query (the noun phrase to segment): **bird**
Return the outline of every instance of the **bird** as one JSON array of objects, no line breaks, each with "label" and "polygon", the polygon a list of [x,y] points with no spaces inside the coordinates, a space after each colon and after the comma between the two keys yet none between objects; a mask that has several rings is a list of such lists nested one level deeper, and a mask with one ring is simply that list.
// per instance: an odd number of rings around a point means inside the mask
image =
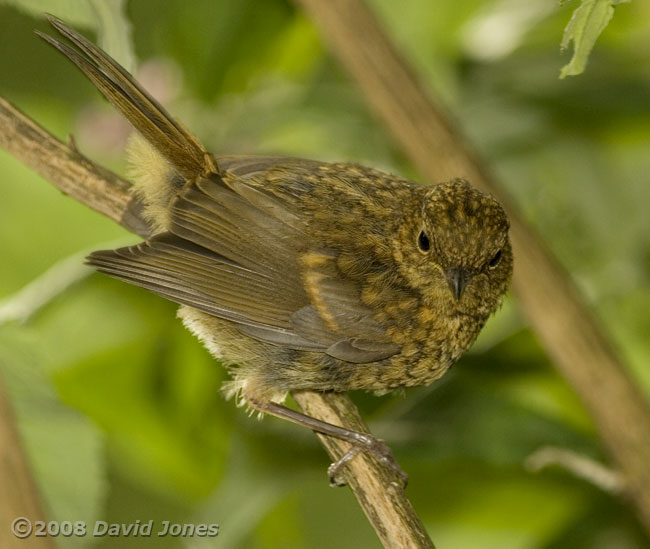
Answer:
[{"label": "bird", "polygon": [[134,193],[151,234],[146,240],[128,247],[92,252],[86,262],[102,273],[146,289],[180,305],[178,314],[184,325],[200,339],[211,355],[226,365],[231,379],[223,384],[226,396],[260,413],[274,415],[353,443],[353,451],[373,451],[387,462],[390,451],[384,443],[370,435],[333,425],[284,406],[288,393],[301,390],[342,392],[359,389],[377,393],[434,383],[471,346],[490,315],[498,309],[509,286],[513,268],[508,216],[499,202],[461,178],[427,186],[362,165],[270,156],[214,156],[188,129],[175,119],[112,57],[54,16],[47,16],[50,23],[74,48],[44,33],[37,33],[74,63],[137,130],[128,147]]}]

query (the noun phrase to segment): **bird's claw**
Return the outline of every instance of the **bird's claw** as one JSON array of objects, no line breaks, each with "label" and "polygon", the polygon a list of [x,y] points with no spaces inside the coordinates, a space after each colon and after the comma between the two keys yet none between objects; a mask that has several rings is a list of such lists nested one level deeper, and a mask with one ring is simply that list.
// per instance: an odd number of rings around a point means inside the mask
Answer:
[{"label": "bird's claw", "polygon": [[348,451],[340,458],[329,466],[328,470],[328,474],[331,486],[340,487],[346,484],[343,478],[342,472],[343,468],[357,456],[360,452],[366,452],[374,457],[387,469],[392,472],[396,479],[395,481],[400,487],[405,488],[408,482],[408,476],[399,466],[393,455],[389,446],[382,440],[369,436],[366,440],[352,445]]}]

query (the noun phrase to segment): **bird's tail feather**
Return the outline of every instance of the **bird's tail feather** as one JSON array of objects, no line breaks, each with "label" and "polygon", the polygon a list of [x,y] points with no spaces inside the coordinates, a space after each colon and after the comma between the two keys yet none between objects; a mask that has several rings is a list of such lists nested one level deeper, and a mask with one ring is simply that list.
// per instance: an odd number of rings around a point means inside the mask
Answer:
[{"label": "bird's tail feather", "polygon": [[135,128],[186,180],[193,180],[199,175],[218,171],[217,163],[195,136],[166,112],[164,108],[139,85],[128,71],[102,50],[54,16],[47,15],[49,22],[59,33],[71,41],[79,50],[74,49],[52,37],[37,31],[38,35],[62,53],[76,65],[117,109],[121,111]]}]

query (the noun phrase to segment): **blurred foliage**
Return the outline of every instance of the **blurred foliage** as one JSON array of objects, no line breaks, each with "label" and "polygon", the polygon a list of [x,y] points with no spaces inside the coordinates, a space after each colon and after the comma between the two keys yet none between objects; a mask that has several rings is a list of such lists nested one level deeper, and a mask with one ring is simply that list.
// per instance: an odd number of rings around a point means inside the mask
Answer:
[{"label": "blurred foliage", "polygon": [[[223,399],[218,388],[225,374],[174,317],[175,306],[145,292],[95,274],[83,273],[65,257],[137,239],[66,196],[0,151],[1,317],[14,319],[10,297],[55,264],[70,283],[22,322],[6,320],[0,327],[0,373],[5,378],[50,516],[60,520],[130,522],[147,520],[221,524],[218,538],[59,538],[60,547],[170,547],[274,548],[376,547],[379,543],[349,491],[327,487],[325,455],[312,433],[272,418],[256,421]],[[487,159],[524,212],[589,299],[643,389],[649,394],[650,229],[647,212],[650,201],[650,6],[642,1],[621,6],[591,55],[589,72],[571,81],[557,79],[558,47],[570,10],[543,0],[460,0],[450,2],[372,0],[385,25]],[[323,47],[310,22],[284,0],[79,2],[0,1],[0,92],[61,138],[74,132],[82,152],[120,171],[125,125],[75,69],[33,35],[33,29],[48,30],[40,10],[62,16],[105,44],[118,43],[120,60],[136,53],[143,82],[218,153],[271,153],[362,162],[417,178],[363,102],[362,98]],[[650,546],[631,510],[614,497],[558,469],[535,474],[524,469],[525,458],[544,445],[565,447],[602,461],[607,460],[591,422],[574,393],[558,375],[520,317],[511,299],[487,326],[474,348],[436,385],[387,396],[352,395],[376,433],[390,442],[410,479],[408,493],[439,547],[473,549],[641,548]]]}]

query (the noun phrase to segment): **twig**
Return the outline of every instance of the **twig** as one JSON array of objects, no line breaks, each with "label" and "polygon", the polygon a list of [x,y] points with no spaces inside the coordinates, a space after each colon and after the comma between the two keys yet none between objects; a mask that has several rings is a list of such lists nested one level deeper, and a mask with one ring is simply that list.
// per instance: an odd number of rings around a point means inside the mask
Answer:
[{"label": "twig", "polygon": [[577,477],[586,480],[606,492],[613,494],[621,494],[624,489],[624,481],[619,473],[588,457],[568,449],[548,446],[539,449],[526,458],[524,465],[529,471],[538,472],[551,466],[560,466]]},{"label": "twig", "polygon": [[0,325],[10,322],[24,322],[68,288],[93,272],[89,267],[83,265],[83,260],[86,254],[78,252],[56,263],[39,276],[13,294],[0,300]]},{"label": "twig", "polygon": [[[135,212],[127,215],[130,210],[129,184],[114,174],[84,158],[74,149],[62,143],[0,96],[0,144],[25,164],[39,173],[64,192],[137,233],[145,236],[147,231]],[[434,546],[401,487],[394,484],[383,466],[371,456],[361,452],[343,471],[346,480],[386,548],[433,548]],[[358,431],[369,432],[350,399],[344,394],[324,394],[305,391],[294,394],[295,399],[304,411],[314,417]],[[348,444],[337,439],[321,437],[322,443],[335,461],[348,450]]]},{"label": "twig", "polygon": [[130,225],[123,218],[131,198],[128,192],[129,183],[107,170],[87,160],[76,149],[61,142],[18,110],[5,100],[0,97],[0,145],[23,163],[31,168],[66,194],[122,225]]},{"label": "twig", "polygon": [[44,517],[40,495],[31,473],[31,468],[22,447],[22,442],[16,429],[14,418],[6,393],[2,378],[0,378],[0,492],[2,496],[0,500],[0,547],[6,548],[13,547],[19,547],[27,549],[54,549],[51,537],[37,537],[31,534],[22,539],[15,536],[12,532],[12,526],[20,533],[28,533],[28,523],[15,522],[24,518],[30,521],[32,526],[38,521],[43,521]]},{"label": "twig", "polygon": [[312,18],[334,52],[364,93],[377,115],[391,131],[407,155],[425,178],[432,183],[462,176],[499,198],[509,211],[515,261],[514,285],[519,304],[557,367],[581,397],[599,430],[603,442],[615,460],[625,479],[626,493],[646,529],[650,533],[650,414],[648,405],[600,328],[567,273],[559,266],[536,233],[524,220],[499,187],[485,165],[469,147],[458,131],[420,83],[413,69],[397,51],[373,15],[361,0],[295,0]]}]

